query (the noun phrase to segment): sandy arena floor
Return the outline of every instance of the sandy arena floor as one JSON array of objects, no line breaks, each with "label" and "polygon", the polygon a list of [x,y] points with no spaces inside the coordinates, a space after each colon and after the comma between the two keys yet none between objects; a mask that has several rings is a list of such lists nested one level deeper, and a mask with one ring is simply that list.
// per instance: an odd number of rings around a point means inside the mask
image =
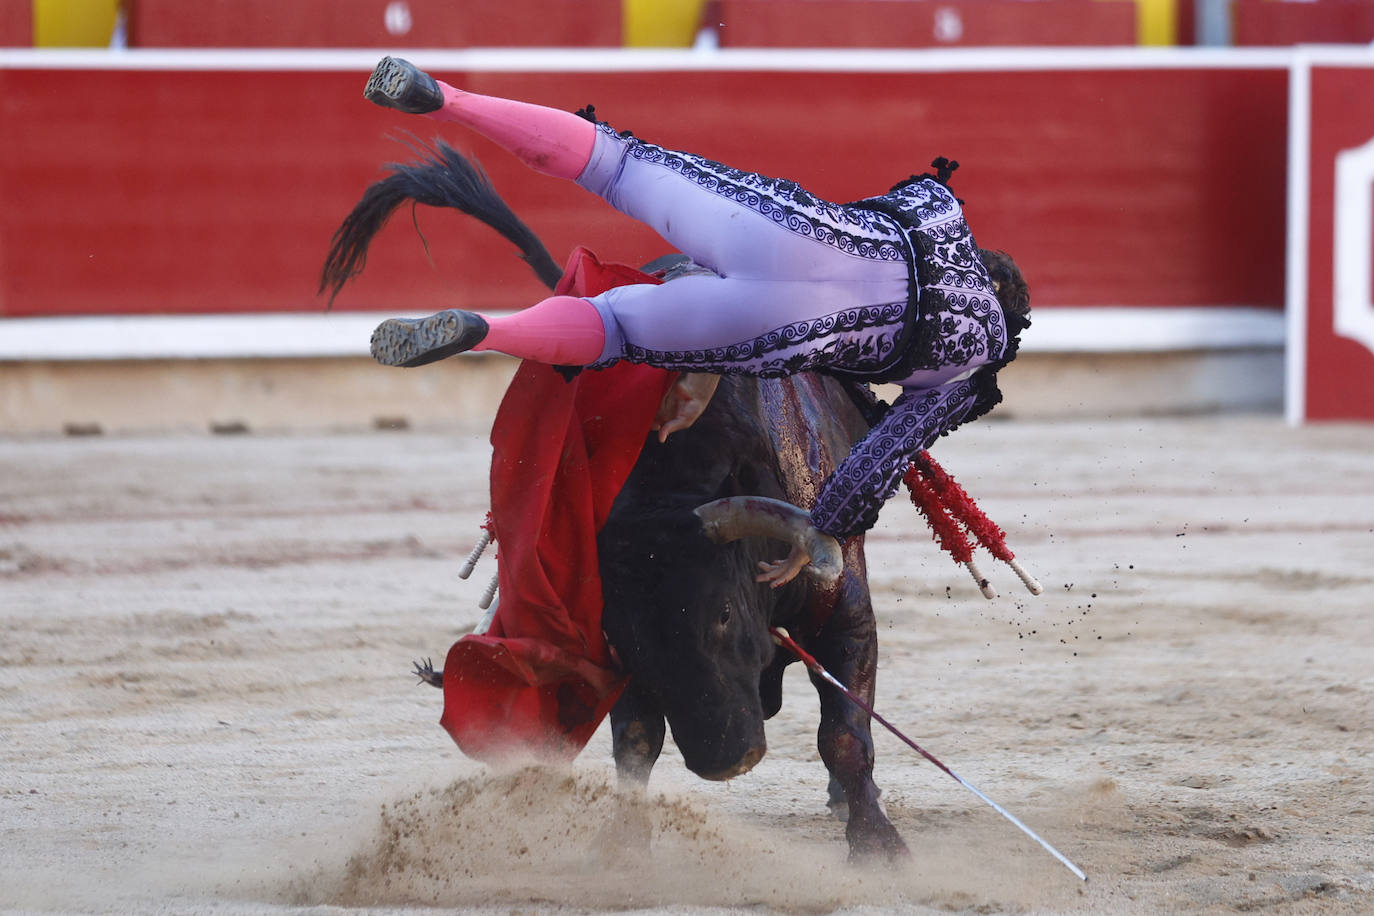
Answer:
[{"label": "sandy arena floor", "polygon": [[[876,780],[915,857],[900,871],[850,869],[841,826],[826,816],[814,694],[798,666],[791,670],[783,713],[769,725],[770,753],[752,773],[725,785],[699,782],[667,752],[644,801],[616,798],[605,727],[570,772],[530,769],[496,774],[462,758],[438,725],[440,694],[407,676],[412,658],[435,657],[475,622],[491,559],[467,582],[455,576],[485,509],[486,445],[480,436],[421,431],[330,435],[0,440],[0,910],[275,914],[357,907],[380,913],[427,907],[512,912],[642,911],[1088,913],[1372,913],[1374,902],[1374,427],[1332,426],[1293,431],[1270,417],[1054,424],[983,422],[939,443],[936,454],[1007,530],[1013,547],[1048,589],[1030,598],[1008,570],[983,562],[1003,596],[987,602],[934,545],[912,507],[894,500],[868,545],[883,642],[878,709],[1087,870],[1086,886],[956,783],[882,732]],[[656,824],[653,850],[616,850],[603,831],[629,806]]]}]

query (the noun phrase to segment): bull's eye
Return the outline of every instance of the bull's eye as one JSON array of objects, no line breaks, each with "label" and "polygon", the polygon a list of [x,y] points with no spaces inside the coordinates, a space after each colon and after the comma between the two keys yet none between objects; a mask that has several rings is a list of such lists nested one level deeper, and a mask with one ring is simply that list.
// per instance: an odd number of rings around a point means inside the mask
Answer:
[{"label": "bull's eye", "polygon": [[725,626],[731,618],[731,608],[727,603],[721,613],[719,619],[720,626]]}]

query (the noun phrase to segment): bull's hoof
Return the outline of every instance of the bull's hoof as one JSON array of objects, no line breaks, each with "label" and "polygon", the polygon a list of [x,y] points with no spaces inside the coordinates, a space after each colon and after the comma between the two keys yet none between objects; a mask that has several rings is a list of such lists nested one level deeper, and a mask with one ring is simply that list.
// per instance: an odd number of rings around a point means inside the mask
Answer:
[{"label": "bull's hoof", "polygon": [[383,58],[375,67],[365,86],[364,97],[375,104],[407,113],[418,114],[433,112],[442,107],[444,100],[437,81],[406,60],[389,57]]},{"label": "bull's hoof", "polygon": [[880,864],[893,865],[907,861],[910,857],[909,849],[895,828],[888,821],[856,821],[852,817],[845,832],[849,843],[849,860],[851,864],[865,865]]},{"label": "bull's hoof", "polygon": [[429,685],[438,688],[443,688],[443,670],[435,671],[432,666],[432,660],[426,659],[423,664],[417,661],[413,663],[414,667],[414,674],[420,679],[420,683]]},{"label": "bull's hoof", "polygon": [[478,314],[451,308],[420,319],[387,319],[377,327],[371,338],[371,353],[375,360],[384,365],[399,367],[417,367],[472,349],[486,337],[488,330],[487,322]]}]

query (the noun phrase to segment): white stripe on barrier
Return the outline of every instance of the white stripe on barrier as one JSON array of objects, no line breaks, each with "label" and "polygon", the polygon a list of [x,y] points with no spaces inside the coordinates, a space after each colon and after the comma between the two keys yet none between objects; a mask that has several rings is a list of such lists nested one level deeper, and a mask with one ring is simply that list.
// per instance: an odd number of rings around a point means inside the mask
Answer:
[{"label": "white stripe on barrier", "polygon": [[1022,351],[1029,353],[1126,353],[1283,347],[1285,338],[1284,314],[1278,309],[1230,307],[1120,307],[1074,308],[1032,308],[1032,328],[1023,334]]},{"label": "white stripe on barrier", "polygon": [[367,355],[372,329],[388,315],[352,312],[325,313],[99,316],[0,319],[0,361],[327,357]]},{"label": "white stripe on barrier", "polygon": [[[52,361],[245,358],[366,357],[373,328],[392,313],[334,312],[276,314],[108,316],[0,319],[0,361]],[[1033,313],[1033,328],[1024,335],[1023,353],[1131,353],[1208,349],[1271,348],[1284,346],[1285,333],[1284,315],[1276,309],[1207,307],[1187,308],[1105,307],[1097,308],[1043,308]]]}]

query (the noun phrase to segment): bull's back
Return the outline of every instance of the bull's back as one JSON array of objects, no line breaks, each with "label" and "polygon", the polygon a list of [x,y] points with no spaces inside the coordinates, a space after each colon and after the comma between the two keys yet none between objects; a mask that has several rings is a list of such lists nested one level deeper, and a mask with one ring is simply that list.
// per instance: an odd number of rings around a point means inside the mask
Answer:
[{"label": "bull's back", "polygon": [[756,495],[778,498],[810,510],[823,483],[868,427],[842,384],[826,376],[804,373],[783,378],[763,379],[740,376],[724,377],[706,410],[692,427],[672,435],[665,444],[650,436],[611,513],[614,520],[623,521],[674,510],[685,512],[721,496]]},{"label": "bull's back", "polygon": [[854,443],[866,433],[867,426],[851,398],[840,383],[830,377],[809,372],[783,378],[750,380],[757,388],[760,424],[774,452],[787,501],[808,509],[814,506],[823,483],[846,456]]}]

